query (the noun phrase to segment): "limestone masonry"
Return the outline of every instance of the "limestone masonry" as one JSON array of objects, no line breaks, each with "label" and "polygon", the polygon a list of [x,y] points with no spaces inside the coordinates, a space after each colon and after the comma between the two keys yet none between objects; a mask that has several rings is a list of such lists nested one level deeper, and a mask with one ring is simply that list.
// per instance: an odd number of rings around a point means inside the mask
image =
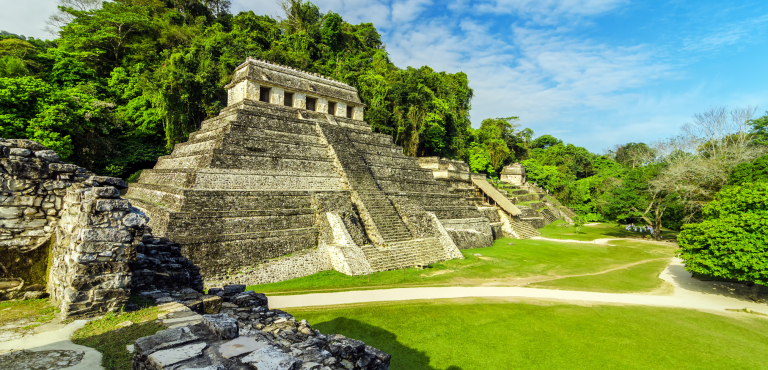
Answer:
[{"label": "limestone masonry", "polygon": [[118,189],[128,187],[122,179],[97,176],[78,166],[61,162],[57,154],[40,144],[29,140],[0,138],[0,299],[22,299],[51,297],[58,305],[65,316],[86,316],[119,309],[126,303],[130,293],[148,289],[168,289],[185,287],[202,290],[202,281],[197,268],[181,255],[179,245],[163,239],[153,237],[147,227],[147,216],[120,197]]},{"label": "limestone masonry", "polygon": [[374,133],[363,120],[364,108],[354,87],[307,73],[252,59],[237,68],[232,82],[228,86],[229,105],[216,117],[202,123],[201,130],[191,135],[188,142],[176,145],[171,155],[160,158],[154,169],[143,171],[138,184],[130,186],[127,197],[148,215],[154,232],[181,244],[185,255],[201,268],[207,285],[215,286],[231,282],[251,284],[278,281],[332,269],[351,275],[422,265],[462,257],[458,249],[490,246],[494,240],[491,222],[467,196],[467,189],[454,189],[434,177],[432,170],[420,167],[418,159],[403,155],[402,148],[393,145],[391,136]]}]

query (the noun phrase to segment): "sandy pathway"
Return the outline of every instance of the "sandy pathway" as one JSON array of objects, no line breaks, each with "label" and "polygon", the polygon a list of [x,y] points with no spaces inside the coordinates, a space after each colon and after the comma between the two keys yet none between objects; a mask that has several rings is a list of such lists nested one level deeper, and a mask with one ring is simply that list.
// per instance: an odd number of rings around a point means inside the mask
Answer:
[{"label": "sandy pathway", "polygon": [[67,370],[99,370],[104,368],[101,366],[102,354],[94,349],[89,347],[74,344],[70,339],[74,332],[87,324],[87,320],[77,320],[56,330],[40,333],[22,338],[0,343],[0,353],[4,353],[21,350],[30,350],[35,352],[53,350],[65,350],[79,352],[84,352],[83,360],[74,366],[64,368]]},{"label": "sandy pathway", "polygon": [[649,243],[653,244],[670,246],[671,247],[676,246],[676,244],[668,242],[651,240],[636,239],[630,238],[604,238],[596,239],[589,241],[585,241],[566,239],[559,239],[547,238],[539,236],[529,238],[532,240],[539,240],[555,242],[568,243],[594,244],[601,245],[607,245],[611,241],[625,241],[645,243]]},{"label": "sandy pathway", "polygon": [[694,280],[689,273],[685,272],[680,259],[673,259],[672,263],[661,273],[660,278],[670,283],[674,288],[674,293],[670,295],[622,294],[542,289],[519,287],[440,287],[402,288],[378,290],[353,291],[286,296],[269,296],[270,308],[283,308],[313,306],[328,306],[367,302],[398,301],[429,299],[441,299],[479,297],[516,297],[570,301],[581,301],[641,305],[719,311],[727,309],[736,309],[749,308],[757,312],[768,313],[768,306],[764,303],[756,303],[752,301],[727,296],[714,291],[708,283]]}]

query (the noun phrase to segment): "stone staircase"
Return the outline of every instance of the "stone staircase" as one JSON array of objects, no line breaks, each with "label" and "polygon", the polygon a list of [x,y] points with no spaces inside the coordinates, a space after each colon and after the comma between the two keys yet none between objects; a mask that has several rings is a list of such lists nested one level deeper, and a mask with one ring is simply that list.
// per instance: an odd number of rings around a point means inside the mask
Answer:
[{"label": "stone staircase", "polygon": [[386,243],[405,241],[413,238],[394,206],[378,185],[369,167],[350,141],[343,127],[327,124],[318,124],[347,176],[351,190],[356,191],[363,206],[367,209],[376,228]]},{"label": "stone staircase", "polygon": [[386,243],[397,242],[408,240],[413,238],[410,232],[405,225],[394,207],[388,198],[381,192],[358,192],[360,198],[363,202],[368,210],[378,230]]},{"label": "stone staircase", "polygon": [[513,230],[517,235],[521,239],[527,239],[541,235],[529,222],[521,221],[513,221],[511,222],[511,226]]},{"label": "stone staircase", "polygon": [[385,246],[379,246],[367,245],[362,248],[373,271],[380,271],[414,267],[418,265],[426,265],[435,263],[441,260],[438,256],[444,255],[444,251],[438,239],[436,238],[425,238],[385,244]]},{"label": "stone staircase", "polygon": [[540,214],[544,219],[546,225],[547,223],[547,225],[552,223],[558,219],[552,212],[549,208],[544,208],[541,212],[540,210]]}]

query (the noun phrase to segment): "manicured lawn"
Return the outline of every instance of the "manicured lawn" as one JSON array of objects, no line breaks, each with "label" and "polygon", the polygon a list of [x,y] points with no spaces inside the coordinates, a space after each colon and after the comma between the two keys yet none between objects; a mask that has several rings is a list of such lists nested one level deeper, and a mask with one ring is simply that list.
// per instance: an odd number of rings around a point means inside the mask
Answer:
[{"label": "manicured lawn", "polygon": [[[102,353],[102,366],[108,370],[131,370],[132,356],[127,350],[126,345],[133,344],[136,339],[154,334],[166,328],[162,325],[153,321],[158,317],[159,310],[155,307],[148,307],[135,312],[116,314],[109,313],[102,318],[89,322],[83,328],[76,331],[72,337],[72,341],[77,344],[91,347]],[[118,324],[132,322],[130,326],[122,327]]]},{"label": "manicured lawn", "polygon": [[768,359],[763,354],[768,353],[768,320],[755,315],[737,314],[722,316],[690,310],[633,306],[617,306],[601,305],[590,307],[557,303],[541,302],[537,304],[511,303],[499,300],[474,299],[470,300],[445,300],[404,304],[387,303],[313,309],[288,309],[298,320],[306,319],[317,329],[325,333],[338,333],[363,341],[392,355],[391,370],[412,370],[601,369],[768,369]]},{"label": "manicured lawn", "polygon": [[[604,238],[641,238],[645,236],[646,240],[652,240],[649,234],[631,231],[627,231],[624,226],[613,223],[598,223],[597,225],[585,226],[580,229],[577,234],[575,227],[566,225],[559,220],[539,230],[542,237],[557,239],[566,239],[587,241]],[[677,232],[663,229],[662,234],[664,240],[676,240]]]},{"label": "manicured lawn", "polygon": [[529,287],[552,289],[586,291],[616,293],[626,293],[647,292],[652,291],[662,286],[663,281],[658,278],[660,272],[668,265],[668,261],[664,260],[662,261],[653,261],[641,264],[635,266],[598,275],[571,277],[538,283],[530,284]]},{"label": "manicured lawn", "polygon": [[[277,283],[250,286],[249,289],[267,293],[294,294],[315,291],[334,291],[352,289],[367,289],[393,287],[422,286],[467,286],[490,285],[500,286],[521,285],[520,279],[536,276],[564,276],[594,273],[644,260],[673,257],[676,248],[672,245],[660,245],[627,241],[616,242],[614,246],[574,243],[566,243],[535,240],[522,240],[503,238],[496,241],[492,247],[461,251],[466,259],[447,261],[435,264],[431,268],[424,270],[408,269],[380,272],[365,276],[352,277],[333,271],[327,271],[305,277]],[[659,285],[662,281],[654,277],[652,283],[643,285],[633,281],[629,284],[614,282],[604,288],[610,291],[648,291]],[[664,268],[654,264],[656,276]]]}]

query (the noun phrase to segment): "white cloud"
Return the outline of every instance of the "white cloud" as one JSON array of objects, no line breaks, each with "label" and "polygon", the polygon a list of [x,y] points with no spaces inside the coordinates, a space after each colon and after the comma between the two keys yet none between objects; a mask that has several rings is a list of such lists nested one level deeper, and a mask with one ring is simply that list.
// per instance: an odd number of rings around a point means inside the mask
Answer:
[{"label": "white cloud", "polygon": [[462,8],[471,11],[482,13],[505,14],[513,14],[526,18],[530,23],[556,25],[561,18],[570,18],[597,15],[613,10],[626,3],[630,0],[480,0],[473,4],[469,4],[464,0],[459,0],[451,6],[454,8]]},{"label": "white cloud", "polygon": [[396,23],[409,22],[415,19],[424,11],[426,7],[432,3],[432,0],[406,0],[399,2],[394,2],[392,5],[392,20]]},{"label": "white cloud", "polygon": [[[467,73],[475,93],[472,112],[475,126],[484,118],[517,115],[522,117],[523,123],[540,133],[566,133],[574,139],[582,132],[589,132],[588,139],[594,143],[581,142],[596,151],[606,145],[615,135],[597,136],[594,127],[579,128],[580,121],[573,118],[596,110],[609,111],[636,103],[638,96],[630,90],[647,84],[668,74],[672,66],[660,59],[652,48],[646,45],[613,46],[580,39],[557,30],[512,26],[509,36],[494,34],[489,26],[469,19],[454,19],[440,18],[406,29],[395,29],[388,36],[388,49],[395,64],[402,67],[428,65],[438,70]],[[633,128],[639,131],[647,130],[647,125],[642,128]],[[618,130],[607,130],[615,134]]]},{"label": "white cloud", "polygon": [[719,51],[724,47],[740,43],[751,42],[754,38],[763,37],[765,36],[763,31],[768,28],[768,14],[765,15],[728,24],[718,27],[715,31],[694,37],[686,38],[684,42],[686,50],[705,52]]}]

